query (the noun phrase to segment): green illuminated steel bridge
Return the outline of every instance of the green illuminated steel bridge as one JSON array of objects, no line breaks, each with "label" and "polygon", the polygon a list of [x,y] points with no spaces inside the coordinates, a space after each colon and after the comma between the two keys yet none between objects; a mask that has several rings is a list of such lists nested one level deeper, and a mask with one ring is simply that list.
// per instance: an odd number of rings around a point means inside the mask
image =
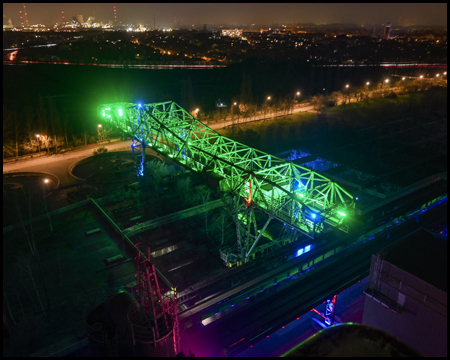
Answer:
[{"label": "green illuminated steel bridge", "polygon": [[[233,249],[221,251],[221,257],[227,263],[238,263],[247,262],[260,238],[272,219],[277,219],[294,232],[299,232],[313,239],[315,235],[331,227],[347,231],[349,219],[354,213],[354,198],[340,186],[319,173],[237,142],[219,134],[196,119],[174,101],[149,104],[119,103],[101,105],[98,109],[102,120],[133,136],[132,148],[142,144],[142,156],[138,169],[138,176],[143,175],[145,147],[149,147],[171,158],[184,166],[218,182],[220,193],[232,195],[223,197],[226,205],[236,222],[237,244]],[[254,212],[255,208],[261,210],[269,216],[260,230],[258,223]]]}]

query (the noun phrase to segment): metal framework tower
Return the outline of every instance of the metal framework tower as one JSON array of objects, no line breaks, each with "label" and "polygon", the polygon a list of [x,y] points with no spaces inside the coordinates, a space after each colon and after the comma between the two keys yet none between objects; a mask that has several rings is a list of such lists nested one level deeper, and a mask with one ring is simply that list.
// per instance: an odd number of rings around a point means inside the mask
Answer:
[{"label": "metal framework tower", "polygon": [[[138,175],[143,175],[143,155],[146,147],[150,147],[198,173],[219,180],[219,191],[230,196],[224,196],[225,204],[236,220],[237,236],[236,252],[221,255],[224,261],[247,262],[259,240],[272,219],[280,220],[290,230],[299,232],[312,239],[327,227],[335,227],[347,232],[349,219],[353,215],[355,205],[353,197],[339,185],[318,173],[306,168],[234,141],[219,134],[202,123],[173,101],[150,104],[118,103],[102,105],[98,108],[101,118],[133,137],[132,149],[141,143],[143,151]],[[260,210],[268,215],[268,219],[259,230],[254,211]]]},{"label": "metal framework tower", "polygon": [[[133,331],[132,330],[133,340],[141,338],[145,339],[145,334],[140,334],[140,329],[152,329],[153,335],[153,343],[155,347],[169,335],[173,335],[173,343],[175,354],[179,351],[179,337],[177,315],[177,304],[176,291],[174,290],[162,294],[159,285],[154,264],[150,261],[150,249],[148,246],[146,257],[141,257],[141,251],[137,252],[138,271],[137,275],[137,297],[139,305],[139,310],[140,326],[132,325]],[[137,318],[137,314],[131,314],[131,318]],[[138,247],[139,243],[134,246]]]}]

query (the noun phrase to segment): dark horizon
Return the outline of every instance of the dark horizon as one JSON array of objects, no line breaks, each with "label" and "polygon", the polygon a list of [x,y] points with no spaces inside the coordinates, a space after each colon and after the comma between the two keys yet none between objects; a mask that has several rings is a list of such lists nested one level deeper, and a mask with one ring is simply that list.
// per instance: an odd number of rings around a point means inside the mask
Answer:
[{"label": "dark horizon", "polygon": [[[391,21],[393,26],[447,26],[447,3],[431,4],[424,3],[356,4],[246,4],[110,4],[99,3],[85,4],[65,3],[37,4],[26,4],[27,15],[29,24],[39,24],[51,25],[62,22],[61,12],[64,11],[66,21],[70,21],[74,16],[83,15],[85,21],[91,16],[95,17],[95,21],[106,23],[114,20],[114,5],[117,11],[117,24],[153,24],[154,15],[157,27],[185,27],[202,24],[219,25],[259,25],[303,23],[323,24],[338,23],[366,26],[381,25]],[[23,4],[3,3],[3,21],[4,25],[10,17],[17,28],[21,22],[19,11],[23,10]]]}]

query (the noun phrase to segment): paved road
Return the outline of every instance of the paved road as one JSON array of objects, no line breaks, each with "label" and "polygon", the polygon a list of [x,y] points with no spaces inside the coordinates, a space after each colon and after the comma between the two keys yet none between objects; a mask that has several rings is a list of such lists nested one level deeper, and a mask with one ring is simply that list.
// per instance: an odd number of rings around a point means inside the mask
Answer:
[{"label": "paved road", "polygon": [[[83,148],[79,150],[74,150],[61,154],[46,156],[14,162],[6,163],[3,164],[3,173],[27,171],[28,172],[48,172],[58,177],[62,184],[75,181],[74,177],[71,177],[68,171],[70,166],[84,158],[91,156],[94,150],[100,146],[93,145],[93,146],[87,148]],[[106,145],[102,145],[110,151],[120,149],[131,149],[131,140],[126,141],[122,141]]]}]

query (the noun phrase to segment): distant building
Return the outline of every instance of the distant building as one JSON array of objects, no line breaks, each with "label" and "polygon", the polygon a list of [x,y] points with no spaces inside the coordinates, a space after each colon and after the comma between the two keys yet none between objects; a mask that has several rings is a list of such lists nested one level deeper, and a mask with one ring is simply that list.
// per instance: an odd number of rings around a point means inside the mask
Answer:
[{"label": "distant building", "polygon": [[401,341],[413,347],[427,356],[447,356],[447,241],[445,237],[432,233],[425,229],[421,228],[403,238],[386,249],[378,256],[373,255],[371,263],[368,288],[365,292],[366,296],[362,323],[387,331]]},{"label": "distant building", "polygon": [[84,15],[77,15],[77,19],[80,24],[83,24],[84,23],[83,16]]},{"label": "distant building", "polygon": [[239,38],[242,36],[243,30],[241,29],[223,29],[222,32],[222,36],[226,36]]},{"label": "distant building", "polygon": [[11,18],[8,18],[7,24],[3,24],[3,29],[12,29],[14,28],[14,24]]},{"label": "distant building", "polygon": [[391,26],[391,24],[389,21],[384,28],[383,30],[383,34],[382,39],[385,40],[389,39],[390,30]]}]

